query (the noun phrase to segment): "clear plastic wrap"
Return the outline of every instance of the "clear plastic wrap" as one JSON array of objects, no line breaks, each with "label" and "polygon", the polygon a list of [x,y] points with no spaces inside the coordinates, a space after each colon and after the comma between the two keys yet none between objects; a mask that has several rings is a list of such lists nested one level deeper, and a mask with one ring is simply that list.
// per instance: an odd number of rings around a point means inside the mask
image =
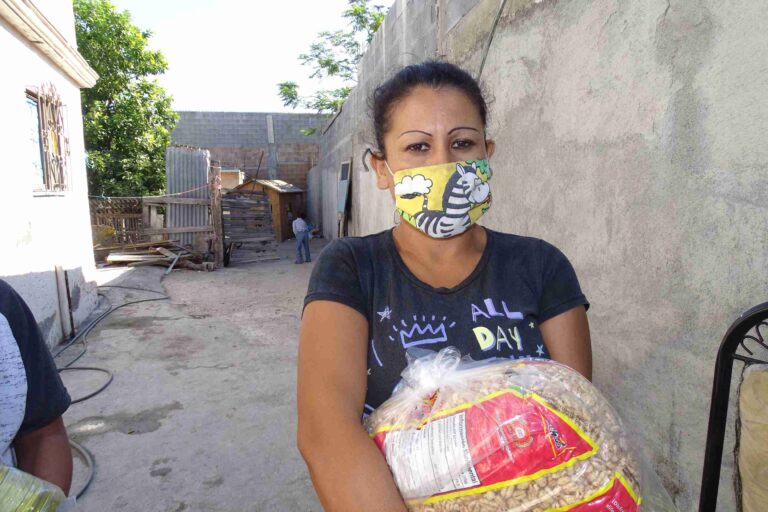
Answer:
[{"label": "clear plastic wrap", "polygon": [[47,512],[57,512],[69,507],[62,506],[67,501],[64,493],[56,486],[12,467],[0,465],[0,511]]},{"label": "clear plastic wrap", "polygon": [[502,360],[480,361],[462,360],[458,351],[450,347],[437,352],[411,357],[393,396],[365,419],[366,428],[385,456],[401,493],[411,511],[533,512],[537,511],[676,512],[671,500],[653,476],[646,478],[648,470],[630,444],[618,416],[606,400],[588,380],[566,366],[547,360]]}]

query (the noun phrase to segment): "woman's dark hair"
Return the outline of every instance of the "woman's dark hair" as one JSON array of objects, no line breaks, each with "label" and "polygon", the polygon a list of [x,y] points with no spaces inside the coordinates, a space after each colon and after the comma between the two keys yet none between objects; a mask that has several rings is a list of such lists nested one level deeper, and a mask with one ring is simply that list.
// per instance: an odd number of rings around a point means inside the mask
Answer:
[{"label": "woman's dark hair", "polygon": [[379,151],[384,152],[384,135],[387,131],[390,111],[394,105],[405,97],[415,88],[419,86],[429,86],[433,88],[444,86],[454,87],[467,95],[477,108],[485,127],[487,118],[487,105],[478,82],[468,73],[456,65],[447,62],[435,61],[427,61],[422,63],[410,65],[403,68],[390,78],[375,89],[371,98],[371,108],[373,116],[375,137]]}]

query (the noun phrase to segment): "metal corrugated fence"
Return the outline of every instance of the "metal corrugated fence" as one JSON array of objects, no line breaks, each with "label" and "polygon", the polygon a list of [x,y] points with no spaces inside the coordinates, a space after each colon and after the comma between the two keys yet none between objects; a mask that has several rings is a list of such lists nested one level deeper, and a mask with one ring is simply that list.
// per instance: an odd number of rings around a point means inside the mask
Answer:
[{"label": "metal corrugated fence", "polygon": [[[166,151],[166,168],[167,194],[182,198],[209,198],[208,176],[210,164],[210,154],[208,150],[179,146],[169,146]],[[209,207],[204,205],[191,205],[169,204],[167,208],[167,228],[210,226]],[[193,244],[196,233],[180,233],[178,236],[181,244]]]}]

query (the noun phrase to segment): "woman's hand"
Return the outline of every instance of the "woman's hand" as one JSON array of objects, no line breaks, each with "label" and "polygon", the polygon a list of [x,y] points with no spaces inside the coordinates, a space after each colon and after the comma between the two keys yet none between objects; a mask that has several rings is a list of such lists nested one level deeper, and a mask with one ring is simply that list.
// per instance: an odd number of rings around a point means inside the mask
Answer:
[{"label": "woman's hand", "polygon": [[313,483],[323,506],[328,511],[371,511],[404,512],[406,508],[383,456],[361,424],[367,381],[367,352],[368,322],[361,313],[347,306],[332,301],[315,301],[306,306],[303,317],[299,345],[298,380],[298,447],[309,468]]},{"label": "woman's hand", "polygon": [[549,319],[541,324],[540,328],[544,342],[552,360],[562,363],[574,369],[591,381],[592,375],[592,358],[591,341],[588,321],[585,308],[582,306],[578,306]]}]

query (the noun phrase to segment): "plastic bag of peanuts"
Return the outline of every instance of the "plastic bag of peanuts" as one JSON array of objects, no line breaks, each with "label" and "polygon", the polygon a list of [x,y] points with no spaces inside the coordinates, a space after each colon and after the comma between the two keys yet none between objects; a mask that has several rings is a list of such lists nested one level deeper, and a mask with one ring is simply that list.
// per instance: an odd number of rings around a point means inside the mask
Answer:
[{"label": "plastic bag of peanuts", "polygon": [[570,511],[575,512],[675,512],[676,508],[655,476],[632,446],[616,412],[589,381],[567,366],[545,359],[475,361],[462,359],[457,349],[450,347],[436,353],[424,351],[421,357],[409,356],[409,363],[391,397],[364,420],[366,429],[386,458],[397,485],[410,511],[429,512],[455,511],[496,512]]}]

